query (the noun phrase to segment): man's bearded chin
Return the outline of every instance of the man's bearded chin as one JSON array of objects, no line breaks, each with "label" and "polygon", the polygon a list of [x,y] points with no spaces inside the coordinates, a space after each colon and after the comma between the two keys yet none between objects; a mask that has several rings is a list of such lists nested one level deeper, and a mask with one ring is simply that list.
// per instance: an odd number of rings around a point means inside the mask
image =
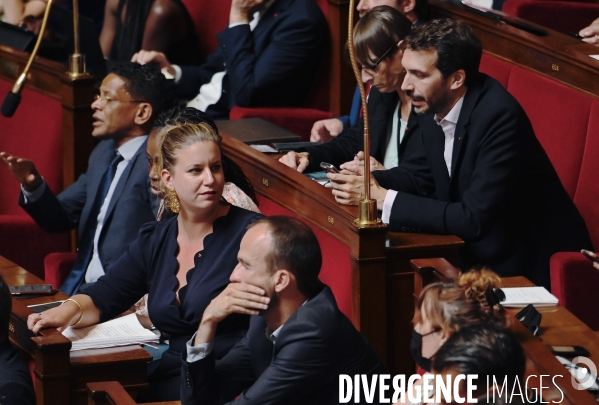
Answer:
[{"label": "man's bearded chin", "polygon": [[[430,107],[427,102],[426,106],[420,107],[415,107],[414,105],[414,111],[418,114],[420,115],[429,112]],[[426,102],[426,100],[421,96],[414,96],[414,95],[413,91],[407,89],[406,94],[411,99],[415,101],[422,101]]]}]

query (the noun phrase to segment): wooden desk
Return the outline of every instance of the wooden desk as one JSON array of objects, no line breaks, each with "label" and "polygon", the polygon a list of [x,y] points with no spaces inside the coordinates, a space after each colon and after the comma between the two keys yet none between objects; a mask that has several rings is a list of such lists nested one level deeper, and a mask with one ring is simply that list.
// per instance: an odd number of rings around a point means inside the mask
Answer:
[{"label": "wooden desk", "polygon": [[[596,405],[597,401],[588,391],[579,391],[573,388],[569,371],[558,361],[547,346],[552,345],[579,345],[585,347],[590,353],[589,359],[599,366],[599,336],[562,306],[558,305],[553,307],[539,307],[535,308],[542,314],[539,334],[535,337],[522,325],[517,321],[511,328],[522,343],[527,355],[527,375],[563,375],[555,379],[564,394],[563,404],[590,405]],[[524,277],[510,277],[502,279],[503,287],[523,287],[534,286],[534,284]],[[543,385],[551,388],[543,390],[544,401],[559,401],[563,395],[550,383]],[[537,385],[540,381],[533,379],[533,383]],[[520,311],[517,309],[512,309],[516,313]]]},{"label": "wooden desk", "polygon": [[[11,342],[35,360],[35,385],[37,404],[87,404],[86,382],[118,380],[133,396],[140,389],[146,387],[147,363],[153,358],[148,352],[138,346],[131,346],[70,352],[71,343],[55,329],[44,329],[37,338],[27,329],[26,320],[32,312],[27,305],[51,302],[68,298],[65,294],[59,292],[52,296],[24,299],[13,298],[13,307],[9,329]],[[8,285],[20,285],[43,284],[43,281],[0,255],[0,274]]]},{"label": "wooden desk", "polygon": [[568,85],[599,96],[599,61],[587,56],[598,53],[597,48],[578,39],[549,29],[547,36],[538,36],[459,7],[441,0],[429,0],[431,18],[449,17],[467,22],[472,27],[482,43],[485,52],[507,60],[517,65],[521,65]]},{"label": "wooden desk", "polygon": [[[342,206],[336,203],[330,191],[311,179],[242,143],[230,137],[222,131],[224,153],[239,164],[259,195],[263,196],[296,215],[314,227],[328,234],[349,251],[351,265],[340,274],[335,274],[335,278],[348,280],[351,299],[351,319],[358,330],[362,332],[385,361],[393,373],[413,374],[414,368],[409,352],[413,311],[414,272],[408,263],[412,258],[444,257],[458,265],[458,252],[464,242],[455,236],[406,233],[388,233],[384,225],[360,229],[353,222],[359,216],[357,207]],[[341,308],[344,303],[338,302]]]}]

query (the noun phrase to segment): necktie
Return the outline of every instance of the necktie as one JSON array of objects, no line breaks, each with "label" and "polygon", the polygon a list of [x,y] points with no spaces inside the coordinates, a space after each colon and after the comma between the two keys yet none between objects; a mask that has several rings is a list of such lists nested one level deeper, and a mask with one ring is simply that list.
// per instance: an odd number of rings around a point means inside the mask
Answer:
[{"label": "necktie", "polygon": [[73,269],[60,289],[66,294],[71,295],[76,293],[84,279],[85,273],[92,258],[95,232],[98,224],[97,218],[105,199],[115,174],[118,165],[124,158],[117,153],[104,173],[100,181],[96,195],[82,234],[79,243],[79,251]]}]

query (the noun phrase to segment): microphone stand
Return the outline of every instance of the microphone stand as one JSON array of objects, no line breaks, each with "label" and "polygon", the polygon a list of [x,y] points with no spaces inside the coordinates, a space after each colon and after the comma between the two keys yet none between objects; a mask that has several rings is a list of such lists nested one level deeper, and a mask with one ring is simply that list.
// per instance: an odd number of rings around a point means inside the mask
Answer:
[{"label": "microphone stand", "polygon": [[74,43],[74,52],[70,55],[69,62],[69,70],[68,74],[74,79],[84,75],[86,75],[85,55],[80,53],[79,34],[79,17],[78,0],[73,0],[72,4],[73,10]]},{"label": "microphone stand", "polygon": [[353,24],[354,18],[355,0],[350,0],[349,9],[348,38],[350,59],[353,71],[359,88],[363,114],[364,128],[364,167],[363,171],[365,196],[359,203],[359,218],[354,221],[358,228],[364,228],[378,226],[382,222],[377,218],[376,201],[370,198],[370,166],[369,162],[370,156],[369,117],[364,85],[361,79],[361,73],[355,59],[355,52],[353,38]]},{"label": "microphone stand", "polygon": [[45,10],[42,23],[35,46],[23,71],[15,83],[11,91],[7,95],[1,107],[1,114],[9,118],[13,116],[21,100],[20,92],[21,92],[29,71],[39,49],[47,23],[51,8],[52,0],[48,0]]}]

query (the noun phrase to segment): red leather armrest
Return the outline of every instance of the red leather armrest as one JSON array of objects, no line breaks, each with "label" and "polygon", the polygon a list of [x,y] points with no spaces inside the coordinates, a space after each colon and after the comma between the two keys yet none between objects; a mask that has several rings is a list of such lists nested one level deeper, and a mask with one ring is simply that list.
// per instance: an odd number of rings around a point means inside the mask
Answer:
[{"label": "red leather armrest", "polygon": [[50,284],[57,290],[64,282],[72,269],[77,256],[76,253],[66,252],[57,252],[55,253],[51,253],[46,256],[44,260],[45,274],[45,281]]}]

